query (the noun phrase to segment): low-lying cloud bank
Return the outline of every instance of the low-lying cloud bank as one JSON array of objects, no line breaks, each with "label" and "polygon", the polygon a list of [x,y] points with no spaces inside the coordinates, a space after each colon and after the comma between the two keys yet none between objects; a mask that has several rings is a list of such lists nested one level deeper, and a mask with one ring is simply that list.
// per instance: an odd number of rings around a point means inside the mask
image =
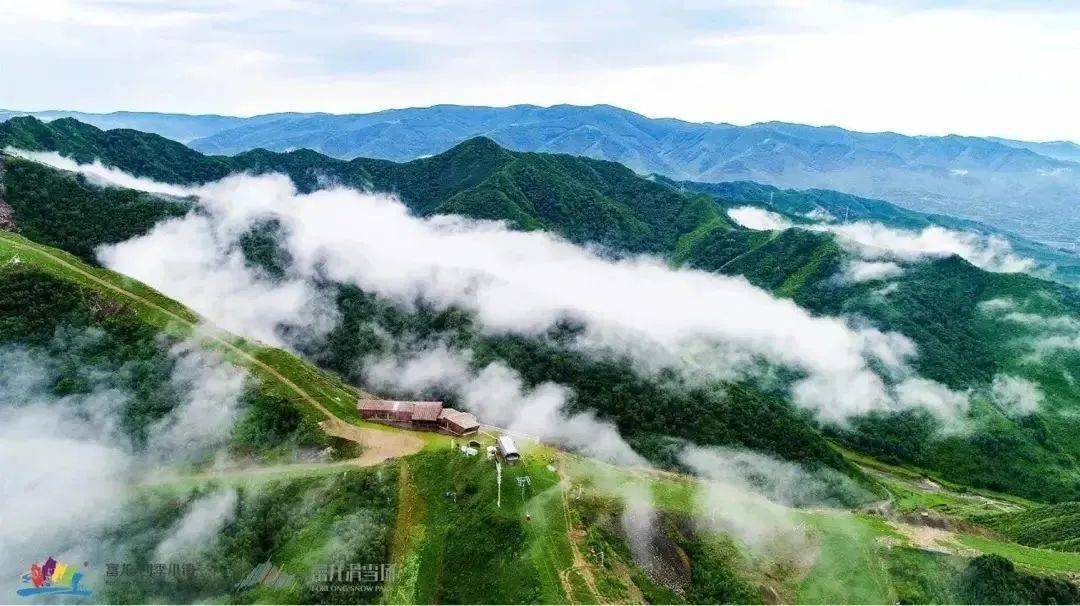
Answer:
[{"label": "low-lying cloud bank", "polygon": [[1024,305],[1010,298],[998,298],[981,302],[978,307],[983,313],[1004,323],[1023,329],[1028,337],[1017,341],[1018,350],[1025,351],[1027,361],[1037,362],[1056,354],[1080,352],[1080,318],[1072,315],[1053,315],[1029,309]]},{"label": "low-lying cloud bank", "polygon": [[749,229],[769,231],[796,228],[833,233],[842,245],[866,260],[886,260],[907,262],[958,255],[974,265],[988,271],[1007,273],[1032,272],[1036,270],[1036,262],[1014,253],[1008,241],[996,235],[987,236],[932,226],[917,231],[897,229],[871,222],[795,224],[778,213],[752,206],[729,209],[728,215],[739,224]]},{"label": "low-lying cloud bank", "polygon": [[[136,278],[188,304],[217,324],[275,342],[279,323],[326,327],[335,322],[329,306],[319,304],[313,282],[325,280],[351,284],[409,307],[419,300],[440,308],[455,306],[472,312],[486,332],[540,335],[558,322],[568,320],[585,326],[579,345],[595,353],[630,356],[644,372],[670,368],[695,378],[736,380],[755,376],[764,367],[793,369],[799,377],[790,388],[795,403],[837,423],[864,412],[926,406],[946,417],[957,416],[966,404],[963,395],[949,401],[957,407],[948,411],[938,393],[945,388],[916,376],[909,363],[917,351],[903,335],[854,326],[841,318],[815,317],[788,300],[778,299],[743,279],[667,266],[662,260],[644,256],[613,260],[547,233],[512,231],[502,224],[448,216],[416,218],[394,197],[337,188],[299,195],[288,177],[239,175],[181,192],[198,197],[204,212],[163,222],[146,235],[98,251],[108,267]],[[281,224],[285,248],[294,261],[284,281],[272,281],[247,267],[235,254],[237,239],[254,225],[272,220]],[[142,184],[142,190],[162,190],[164,186]],[[119,182],[132,187],[132,177]]]},{"label": "low-lying cloud bank", "polygon": [[750,452],[723,448],[707,448],[691,447],[682,452],[682,462],[705,480],[697,504],[698,519],[708,529],[731,536],[753,552],[787,560],[789,564],[797,566],[812,563],[814,555],[811,531],[806,527],[804,518],[793,508],[815,506],[842,506],[871,500],[872,496],[848,478],[832,470],[823,470],[813,473],[795,464]]},{"label": "low-lying cloud bank", "polygon": [[853,261],[844,268],[843,279],[849,282],[855,283],[862,282],[877,281],[899,276],[903,273],[903,268],[893,262],[857,261]]},{"label": "low-lying cloud bank", "polygon": [[[90,392],[59,397],[52,394],[60,362],[41,350],[15,346],[0,346],[0,543],[0,572],[10,579],[26,571],[28,564],[50,555],[66,562],[107,555],[98,551],[107,547],[95,534],[117,522],[134,485],[167,466],[188,463],[196,457],[211,457],[228,440],[246,375],[216,356],[182,342],[170,351],[175,363],[170,381],[183,398],[171,412],[151,428],[145,448],[137,447],[120,428],[125,409],[135,396],[108,384],[109,370],[78,369],[93,386]],[[92,346],[96,333],[92,330],[72,340]],[[188,535],[198,530],[193,521],[181,530]]]},{"label": "low-lying cloud bank", "polygon": [[136,177],[115,168],[103,165],[100,161],[96,160],[88,164],[81,164],[56,152],[29,151],[8,147],[3,150],[11,155],[43,164],[62,170],[78,173],[86,177],[88,181],[97,185],[118,187],[138,190],[154,193],[182,197],[190,195],[190,189],[186,187],[157,182],[152,180]]}]

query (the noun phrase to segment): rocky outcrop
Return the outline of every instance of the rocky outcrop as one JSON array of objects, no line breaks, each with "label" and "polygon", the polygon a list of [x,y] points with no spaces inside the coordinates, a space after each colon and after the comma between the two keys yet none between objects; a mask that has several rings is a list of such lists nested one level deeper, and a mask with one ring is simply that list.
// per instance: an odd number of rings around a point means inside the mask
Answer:
[{"label": "rocky outcrop", "polygon": [[16,227],[13,210],[5,201],[4,197],[5,193],[4,176],[5,175],[3,158],[0,158],[0,229],[5,230],[14,231]]},{"label": "rocky outcrop", "polygon": [[14,231],[17,227],[14,218],[12,209],[5,203],[1,192],[0,194],[0,230]]}]

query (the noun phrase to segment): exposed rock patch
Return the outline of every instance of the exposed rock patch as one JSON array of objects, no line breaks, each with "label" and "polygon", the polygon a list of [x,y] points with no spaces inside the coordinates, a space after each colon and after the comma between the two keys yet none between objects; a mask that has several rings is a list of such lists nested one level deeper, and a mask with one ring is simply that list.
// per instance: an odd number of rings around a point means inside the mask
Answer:
[{"label": "exposed rock patch", "polygon": [[14,218],[14,213],[10,206],[5,201],[5,190],[4,179],[5,175],[4,164],[4,160],[0,157],[0,229],[9,231],[13,231],[17,228]]}]

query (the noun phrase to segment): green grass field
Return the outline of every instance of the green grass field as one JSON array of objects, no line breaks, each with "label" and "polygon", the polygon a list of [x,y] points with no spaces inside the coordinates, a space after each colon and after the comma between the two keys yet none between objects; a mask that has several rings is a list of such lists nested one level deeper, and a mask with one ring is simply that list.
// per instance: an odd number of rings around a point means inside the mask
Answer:
[{"label": "green grass field", "polygon": [[1000,555],[1012,561],[1020,567],[1039,572],[1056,572],[1080,574],[1080,553],[1064,552],[1030,547],[977,535],[964,534],[958,536],[958,542],[963,546],[983,553]]}]

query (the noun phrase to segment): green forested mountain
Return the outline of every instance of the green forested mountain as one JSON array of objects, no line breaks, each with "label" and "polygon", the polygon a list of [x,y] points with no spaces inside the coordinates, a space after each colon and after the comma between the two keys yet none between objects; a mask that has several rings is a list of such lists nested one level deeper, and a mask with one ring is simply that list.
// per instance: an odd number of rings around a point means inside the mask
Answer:
[{"label": "green forested mountain", "polygon": [[180,144],[155,135],[125,130],[103,131],[68,118],[45,124],[27,116],[0,124],[0,149],[9,146],[22,149],[56,151],[85,163],[95,158],[136,175],[173,183],[192,184],[218,179],[232,172],[281,172],[289,175],[304,192],[329,183],[394,192],[418,215],[457,214],[484,219],[504,220],[521,229],[545,229],[555,231],[574,241],[599,243],[623,250],[658,252],[670,249],[682,235],[711,220],[725,220],[707,196],[686,197],[664,186],[642,179],[620,164],[562,155],[510,152],[484,138],[471,139],[439,155],[402,164],[364,158],[346,162],[306,150],[280,154],[258,149],[229,158],[203,156]]},{"label": "green forested mountain", "polygon": [[473,138],[440,155],[402,164],[358,158],[349,164],[363,167],[372,177],[372,186],[377,190],[397,192],[409,207],[421,215],[441,213],[507,221],[519,229],[544,229],[559,232],[572,241],[600,243],[624,250],[657,252],[671,249],[680,236],[711,220],[726,220],[706,196],[684,197],[666,187],[642,179],[620,164],[565,155],[510,152],[486,138]]},{"label": "green forested mountain", "polygon": [[[851,256],[829,234],[793,229],[777,232],[750,231],[733,225],[708,196],[685,193],[686,185],[640,178],[617,164],[568,156],[509,152],[485,139],[473,139],[437,156],[400,164],[378,160],[337,161],[308,150],[284,154],[254,151],[230,158],[195,156],[182,163],[169,160],[182,154],[182,145],[126,130],[107,133],[70,121],[43,125],[31,119],[14,119],[0,126],[0,145],[69,151],[96,157],[136,174],[186,183],[198,182],[233,171],[286,172],[304,190],[334,182],[395,192],[416,214],[456,213],[479,218],[504,220],[522,229],[548,229],[577,241],[596,242],[629,252],[647,251],[668,257],[675,264],[741,276],[818,314],[850,316],[908,336],[918,345],[917,371],[958,391],[973,390],[975,431],[941,436],[932,418],[916,413],[870,416],[846,429],[828,429],[834,439],[893,461],[917,465],[953,480],[1046,500],[1066,500],[1080,497],[1080,444],[1074,412],[1080,400],[1080,389],[1068,374],[1077,367],[1077,353],[1062,349],[1032,363],[1028,349],[1039,331],[986,313],[980,304],[990,300],[1008,301],[1042,317],[1080,317],[1080,302],[1074,289],[1025,275],[988,273],[956,257],[910,264],[884,294],[882,281],[846,283],[835,278]],[[649,455],[663,460],[671,438],[718,444],[741,444],[794,459],[838,465],[813,422],[779,396],[748,385],[727,386],[723,392],[677,389],[641,380],[624,363],[591,361],[559,344],[574,328],[539,339],[481,336],[468,317],[456,312],[404,311],[348,286],[330,284],[343,319],[323,346],[311,345],[308,353],[322,365],[348,375],[356,358],[379,352],[386,332],[401,340],[446,339],[475,349],[483,360],[502,359],[533,383],[553,380],[574,388],[577,408],[598,410]],[[185,211],[183,201],[168,203],[94,186],[67,175],[8,157],[5,180],[18,228],[42,242],[61,246],[91,261],[94,247],[143,233],[154,221]],[[1047,397],[1039,413],[1019,415],[992,407],[984,391],[989,382],[1003,373],[1036,382]],[[813,192],[804,200],[791,193],[777,192],[791,214],[836,207],[835,192]],[[917,228],[921,219],[895,207],[876,206],[864,201],[866,217]],[[274,238],[252,237],[246,247],[250,259],[273,259]],[[760,198],[753,184],[737,184],[737,190],[704,192],[733,204],[740,197]],[[136,160],[114,149],[127,139],[145,148]]]},{"label": "green forested mountain", "polygon": [[945,215],[916,212],[882,200],[871,199],[831,190],[815,189],[800,190],[786,189],[745,181],[706,183],[673,180],[658,176],[652,178],[685,192],[708,194],[724,207],[751,205],[770,209],[786,216],[796,223],[808,221],[811,217],[830,218],[843,222],[868,221],[902,229],[918,230],[933,226],[1001,237],[1007,240],[1018,253],[1033,259],[1050,268],[1055,278],[1071,285],[1080,285],[1080,258],[1076,254],[1060,250],[1010,233],[997,230],[979,222]]},{"label": "green forested mountain", "polygon": [[229,166],[221,160],[204,156],[179,143],[157,135],[126,129],[104,131],[70,118],[65,118],[46,123],[30,117],[19,117],[0,124],[0,149],[11,147],[32,151],[56,151],[81,163],[87,163],[98,160],[107,165],[121,167],[128,172],[166,182],[187,184],[218,179],[230,172]]}]

